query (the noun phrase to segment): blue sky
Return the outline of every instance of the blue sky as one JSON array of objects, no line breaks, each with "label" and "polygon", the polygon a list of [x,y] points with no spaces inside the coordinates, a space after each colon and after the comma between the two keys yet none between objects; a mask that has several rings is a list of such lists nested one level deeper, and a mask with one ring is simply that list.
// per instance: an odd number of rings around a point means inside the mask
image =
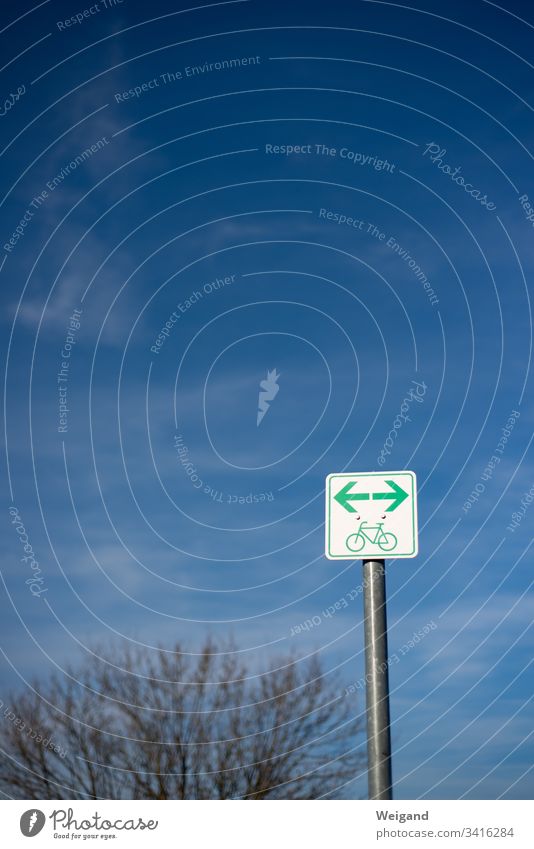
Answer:
[{"label": "blue sky", "polygon": [[[194,652],[207,632],[222,639],[231,634],[253,668],[262,670],[280,651],[319,652],[346,687],[363,677],[362,595],[331,617],[321,613],[361,584],[360,561],[328,561],[324,556],[324,478],[333,471],[372,471],[410,387],[424,386],[421,402],[413,402],[384,468],[415,470],[419,484],[420,554],[415,560],[388,561],[392,710],[395,794],[399,798],[532,798],[531,637],[532,489],[532,312],[529,292],[534,262],[529,204],[534,206],[531,83],[532,14],[527,2],[421,3],[412,7],[380,2],[235,2],[198,5],[124,2],[116,5],[47,2],[4,12],[1,129],[3,350],[6,376],[5,529],[3,536],[2,694],[79,659],[89,647],[123,637],[151,646],[180,639]],[[41,568],[45,593],[32,596],[9,508],[17,507]],[[260,425],[256,424],[259,384],[273,368],[279,373],[279,391]],[[61,426],[57,375],[64,368],[68,410]],[[315,616],[321,624],[292,636],[292,628]],[[365,795],[364,776],[344,793]],[[71,315],[80,320],[68,339]]]}]

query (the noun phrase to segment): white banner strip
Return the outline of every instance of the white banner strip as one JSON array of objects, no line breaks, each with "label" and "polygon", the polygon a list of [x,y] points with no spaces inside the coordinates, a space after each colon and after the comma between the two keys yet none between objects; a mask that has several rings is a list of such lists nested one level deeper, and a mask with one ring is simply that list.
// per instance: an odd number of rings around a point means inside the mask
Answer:
[{"label": "white banner strip", "polygon": [[534,846],[534,831],[527,801],[452,801],[411,802],[325,801],[222,802],[218,801],[40,801],[33,807],[29,802],[3,801],[3,845],[9,847],[28,846],[28,838],[37,837],[35,847],[57,846],[68,840],[80,844],[126,846],[168,847],[173,846],[226,849],[270,849],[296,846],[317,847],[352,845],[367,849],[371,846],[422,849],[445,847],[486,847],[530,849]]}]

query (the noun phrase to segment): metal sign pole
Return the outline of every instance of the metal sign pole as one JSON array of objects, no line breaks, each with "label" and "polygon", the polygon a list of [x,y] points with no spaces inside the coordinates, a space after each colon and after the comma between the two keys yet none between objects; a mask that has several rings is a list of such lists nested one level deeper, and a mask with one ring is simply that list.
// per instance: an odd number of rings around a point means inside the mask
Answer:
[{"label": "metal sign pole", "polygon": [[386,605],[385,580],[385,560],[363,559],[365,659],[368,754],[368,795],[370,800],[390,800],[392,796],[390,722]]}]

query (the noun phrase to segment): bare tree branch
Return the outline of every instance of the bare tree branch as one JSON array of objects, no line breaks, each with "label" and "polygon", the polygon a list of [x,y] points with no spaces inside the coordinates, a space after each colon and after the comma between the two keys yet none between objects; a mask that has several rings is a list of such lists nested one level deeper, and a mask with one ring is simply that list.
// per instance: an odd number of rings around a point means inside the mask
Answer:
[{"label": "bare tree branch", "polygon": [[25,692],[2,717],[1,734],[0,791],[10,797],[29,799],[233,799],[306,799],[343,796],[342,787],[366,767],[362,739],[363,721],[353,700],[332,677],[323,673],[318,656],[306,662],[293,657],[282,657],[265,672],[256,675],[242,663],[232,644],[219,648],[209,639],[198,656],[189,654],[178,644],[171,650],[152,651],[123,644],[104,660],[95,654],[78,669]]}]

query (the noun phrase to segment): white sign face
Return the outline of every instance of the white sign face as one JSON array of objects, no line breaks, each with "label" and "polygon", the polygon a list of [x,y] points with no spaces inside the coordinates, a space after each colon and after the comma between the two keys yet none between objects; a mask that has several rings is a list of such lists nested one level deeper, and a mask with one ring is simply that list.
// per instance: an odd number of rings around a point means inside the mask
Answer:
[{"label": "white sign face", "polygon": [[326,537],[325,552],[328,559],[405,558],[416,557],[418,550],[416,477],[413,471],[400,471],[390,472],[373,472],[330,474],[326,480],[326,518],[325,523]]}]

